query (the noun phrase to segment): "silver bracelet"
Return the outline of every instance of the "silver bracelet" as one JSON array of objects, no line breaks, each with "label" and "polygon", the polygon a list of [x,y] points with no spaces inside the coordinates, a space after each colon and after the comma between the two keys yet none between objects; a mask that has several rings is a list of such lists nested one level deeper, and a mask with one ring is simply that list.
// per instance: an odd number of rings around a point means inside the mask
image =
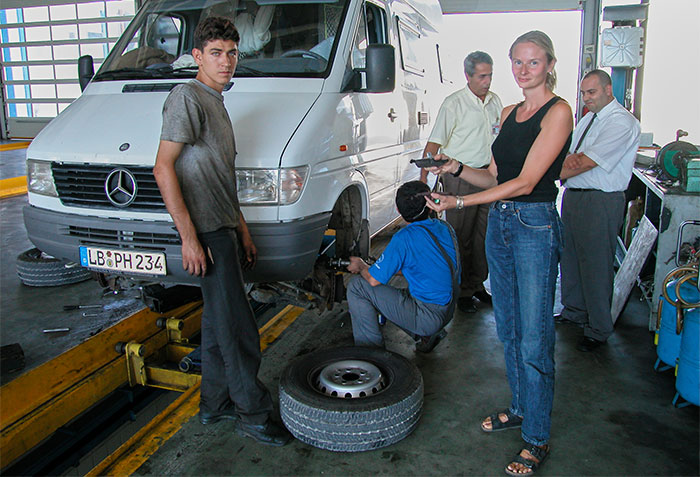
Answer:
[{"label": "silver bracelet", "polygon": [[464,205],[464,200],[462,196],[456,196],[456,206],[457,210],[459,210],[463,209]]}]

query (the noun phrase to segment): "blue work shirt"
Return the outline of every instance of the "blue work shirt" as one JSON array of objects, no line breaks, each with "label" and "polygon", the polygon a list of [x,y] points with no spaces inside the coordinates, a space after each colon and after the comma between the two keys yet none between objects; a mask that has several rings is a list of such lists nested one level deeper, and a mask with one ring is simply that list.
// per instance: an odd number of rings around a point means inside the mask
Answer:
[{"label": "blue work shirt", "polygon": [[435,219],[426,220],[410,223],[395,234],[381,256],[369,269],[370,275],[382,284],[387,284],[394,274],[401,271],[408,283],[408,288],[411,295],[422,302],[440,305],[447,305],[452,297],[452,278],[449,266],[432,238],[424,228],[428,228],[436,237],[451,259],[453,266],[457,267],[459,277],[459,265],[456,265],[456,251],[448,227],[446,223]]}]

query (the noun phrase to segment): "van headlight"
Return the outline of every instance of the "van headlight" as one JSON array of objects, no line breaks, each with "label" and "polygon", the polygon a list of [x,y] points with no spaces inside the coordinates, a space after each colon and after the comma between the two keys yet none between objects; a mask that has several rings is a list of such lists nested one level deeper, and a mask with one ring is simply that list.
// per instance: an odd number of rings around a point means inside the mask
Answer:
[{"label": "van headlight", "polygon": [[48,161],[42,161],[27,159],[27,168],[28,190],[34,193],[54,197],[58,196],[52,174],[51,167],[52,163]]},{"label": "van headlight", "polygon": [[241,205],[287,205],[296,202],[302,193],[308,173],[308,166],[277,169],[236,169],[238,199]]}]

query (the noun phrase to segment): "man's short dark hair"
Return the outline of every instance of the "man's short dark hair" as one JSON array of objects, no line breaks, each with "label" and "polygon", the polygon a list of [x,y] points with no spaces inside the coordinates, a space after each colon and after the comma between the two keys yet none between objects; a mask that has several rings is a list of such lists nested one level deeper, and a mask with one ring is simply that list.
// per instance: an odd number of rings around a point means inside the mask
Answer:
[{"label": "man's short dark hair", "polygon": [[465,73],[469,76],[473,76],[476,71],[476,65],[483,63],[493,66],[493,61],[490,55],[482,51],[474,51],[467,56],[464,61],[464,69]]},{"label": "man's short dark hair", "polygon": [[612,84],[611,78],[608,73],[602,70],[598,69],[594,69],[586,74],[583,79],[586,79],[593,76],[597,77],[601,86],[604,87]]},{"label": "man's short dark hair", "polygon": [[396,205],[399,212],[407,222],[413,222],[423,220],[429,217],[431,210],[427,205],[425,197],[430,191],[428,185],[420,181],[410,181],[401,185],[396,194]]},{"label": "man's short dark hair", "polygon": [[232,21],[227,18],[218,16],[210,16],[200,22],[197,26],[194,33],[194,48],[202,51],[208,42],[218,40],[230,40],[239,43],[240,36]]}]

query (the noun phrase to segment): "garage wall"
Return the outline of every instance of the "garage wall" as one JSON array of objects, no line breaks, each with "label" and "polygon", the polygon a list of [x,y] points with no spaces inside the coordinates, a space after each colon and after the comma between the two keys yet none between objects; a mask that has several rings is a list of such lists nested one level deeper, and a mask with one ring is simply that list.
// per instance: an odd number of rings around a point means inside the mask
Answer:
[{"label": "garage wall", "polygon": [[135,13],[135,0],[96,0],[71,1],[45,0],[41,2],[4,0],[0,12],[0,55],[2,62],[2,87],[5,124],[3,128],[3,137],[18,138],[30,138],[35,136],[43,126],[64,109],[80,94],[77,67],[78,57],[88,54],[94,57],[96,71]]}]

